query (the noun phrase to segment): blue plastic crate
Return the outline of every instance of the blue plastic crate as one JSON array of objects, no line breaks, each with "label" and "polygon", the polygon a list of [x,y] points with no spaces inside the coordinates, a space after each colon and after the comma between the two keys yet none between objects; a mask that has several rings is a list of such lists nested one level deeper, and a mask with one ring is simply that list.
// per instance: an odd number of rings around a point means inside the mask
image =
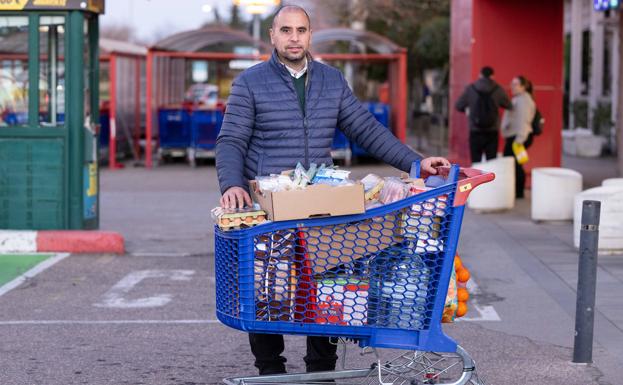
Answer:
[{"label": "blue plastic crate", "polygon": [[210,150],[214,150],[216,145],[216,141],[222,125],[223,119],[223,112],[220,110],[196,110],[192,112],[191,119],[191,127],[192,147],[196,149]]},{"label": "blue plastic crate", "polygon": [[100,123],[99,142],[100,148],[108,148],[110,140],[110,119],[109,114],[107,110],[100,113],[100,117],[99,119]]},{"label": "blue plastic crate", "polygon": [[493,175],[479,172],[463,173],[455,166],[445,173],[449,182],[432,190],[389,204],[369,210],[364,214],[269,223],[241,230],[223,231],[215,227],[216,301],[217,317],[224,324],[247,332],[349,337],[358,339],[361,346],[367,346],[443,352],[456,352],[456,343],[442,332],[441,321],[467,194],[477,185],[493,179]]},{"label": "blue plastic crate", "polygon": [[332,146],[332,150],[342,150],[350,148],[350,141],[342,131],[336,128]]},{"label": "blue plastic crate", "polygon": [[[367,103],[362,103],[364,107],[368,109],[369,113],[370,111],[376,119],[378,121],[384,126],[390,130],[390,109],[389,105],[383,103],[365,102]],[[353,142],[352,145],[352,150],[353,156],[370,156],[365,150]]]},{"label": "blue plastic crate", "polygon": [[158,112],[159,134],[160,148],[167,149],[184,149],[190,147],[191,143],[191,125],[190,112],[184,109],[178,108],[160,108]]}]

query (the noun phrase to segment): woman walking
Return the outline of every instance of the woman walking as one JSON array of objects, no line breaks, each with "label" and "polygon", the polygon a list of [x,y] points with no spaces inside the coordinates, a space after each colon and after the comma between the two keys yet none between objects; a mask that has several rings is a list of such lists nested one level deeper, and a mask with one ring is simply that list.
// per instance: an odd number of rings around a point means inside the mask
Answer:
[{"label": "woman walking", "polygon": [[523,198],[525,185],[525,171],[522,166],[518,163],[513,151],[512,146],[514,142],[521,144],[527,149],[532,143],[532,122],[534,118],[536,110],[536,105],[531,95],[532,87],[531,83],[524,76],[520,75],[512,79],[511,84],[511,91],[513,95],[512,101],[513,109],[505,112],[501,126],[502,134],[505,139],[504,156],[515,156],[516,182],[516,198]]}]

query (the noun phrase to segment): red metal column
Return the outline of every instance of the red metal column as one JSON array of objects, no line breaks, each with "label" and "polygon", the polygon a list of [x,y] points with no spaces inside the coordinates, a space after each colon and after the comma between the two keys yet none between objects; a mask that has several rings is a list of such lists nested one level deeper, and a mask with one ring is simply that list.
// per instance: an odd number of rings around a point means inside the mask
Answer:
[{"label": "red metal column", "polygon": [[[560,166],[561,158],[562,101],[563,93],[563,0],[540,1],[536,0],[512,1],[480,0],[454,0],[452,4],[450,102],[451,109],[466,85],[477,78],[480,67],[488,65],[495,69],[495,80],[508,91],[510,80],[521,73],[532,81],[535,87],[535,99],[538,107],[546,120],[546,125],[543,135],[537,137],[529,151],[531,160],[526,166],[526,170],[540,166]],[[450,120],[450,158],[463,164],[470,164],[468,144],[467,117],[452,110]]]},{"label": "red metal column", "polygon": [[110,98],[109,121],[109,169],[114,170],[118,167],[116,161],[116,101],[117,103],[116,93],[117,85],[116,56],[113,52],[110,57],[109,65],[110,69]]},{"label": "red metal column", "polygon": [[407,139],[407,83],[408,85],[407,76],[407,50],[403,49],[398,60],[398,92],[397,109],[398,111],[396,125],[396,136],[404,143]]},{"label": "red metal column", "polygon": [[450,81],[449,88],[449,136],[448,140],[449,148],[448,158],[451,162],[468,165],[471,161],[468,143],[468,126],[466,116],[454,110],[454,104],[468,84],[472,79],[472,28],[473,22],[472,14],[473,0],[452,0],[451,7]]},{"label": "red metal column", "polygon": [[140,145],[139,145],[141,129],[140,99],[141,68],[141,58],[136,56],[135,61],[135,100],[134,98],[135,106],[134,139],[135,154],[137,158],[136,160],[140,159]]},{"label": "red metal column", "polygon": [[146,130],[145,153],[145,168],[152,168],[152,145],[151,147],[153,118],[152,113],[152,91],[153,73],[152,75],[153,67],[153,61],[154,57],[151,50],[148,50],[146,66]]}]

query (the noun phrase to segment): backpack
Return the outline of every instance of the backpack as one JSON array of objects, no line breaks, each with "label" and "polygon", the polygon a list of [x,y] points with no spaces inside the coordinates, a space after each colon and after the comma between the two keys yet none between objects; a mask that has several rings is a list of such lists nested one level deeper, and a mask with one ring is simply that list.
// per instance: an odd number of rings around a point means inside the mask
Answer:
[{"label": "backpack", "polygon": [[532,128],[532,131],[533,135],[537,136],[542,134],[545,121],[540,112],[537,108],[533,119],[531,124]]},{"label": "backpack", "polygon": [[490,129],[496,126],[498,115],[498,107],[493,98],[493,93],[497,90],[498,86],[497,85],[489,92],[483,92],[479,91],[472,85],[473,90],[477,93],[478,97],[475,110],[470,115],[470,117],[475,126],[482,129]]}]

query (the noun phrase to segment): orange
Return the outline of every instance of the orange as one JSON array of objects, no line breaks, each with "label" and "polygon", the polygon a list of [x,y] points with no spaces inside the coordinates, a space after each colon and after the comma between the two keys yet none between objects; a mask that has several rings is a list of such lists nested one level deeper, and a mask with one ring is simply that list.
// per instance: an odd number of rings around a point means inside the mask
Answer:
[{"label": "orange", "polygon": [[457,270],[457,280],[460,282],[467,282],[470,278],[470,274],[468,270],[466,268],[462,267],[462,268]]},{"label": "orange", "polygon": [[458,288],[457,293],[457,297],[458,301],[463,302],[467,302],[469,298],[469,293],[467,289],[465,288]]},{"label": "orange", "polygon": [[462,262],[460,258],[457,253],[454,259],[455,270],[457,270],[458,271],[461,267],[462,269]]},{"label": "orange", "polygon": [[465,315],[468,311],[468,307],[466,303],[464,302],[458,302],[458,306],[456,314],[456,317],[461,317]]}]

